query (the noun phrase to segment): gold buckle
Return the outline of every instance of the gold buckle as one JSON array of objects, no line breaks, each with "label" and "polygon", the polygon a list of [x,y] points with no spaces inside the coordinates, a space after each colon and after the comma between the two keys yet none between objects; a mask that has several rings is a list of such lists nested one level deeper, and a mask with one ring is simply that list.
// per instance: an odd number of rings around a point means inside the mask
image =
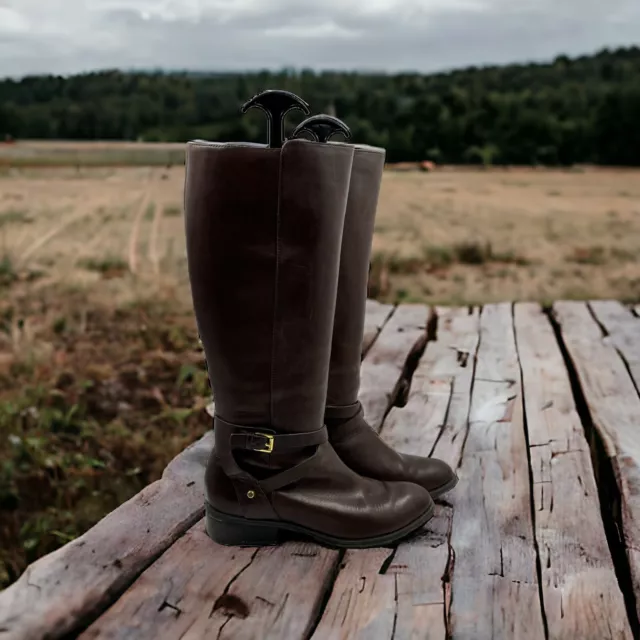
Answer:
[{"label": "gold buckle", "polygon": [[259,449],[253,449],[253,451],[267,453],[271,453],[274,448],[274,436],[269,434],[258,432],[253,435],[264,437],[267,441],[265,448]]}]

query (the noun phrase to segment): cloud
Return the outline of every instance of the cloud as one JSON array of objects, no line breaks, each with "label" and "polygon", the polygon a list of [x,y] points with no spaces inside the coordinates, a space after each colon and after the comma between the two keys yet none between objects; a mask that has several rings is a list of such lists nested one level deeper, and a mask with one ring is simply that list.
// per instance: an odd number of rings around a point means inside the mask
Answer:
[{"label": "cloud", "polygon": [[64,74],[103,68],[151,68],[213,70],[295,67],[432,71],[457,66],[551,58],[560,53],[577,54],[608,46],[626,45],[640,41],[640,3],[636,0],[523,0],[299,0],[46,0],[0,0],[0,76],[51,72]]}]

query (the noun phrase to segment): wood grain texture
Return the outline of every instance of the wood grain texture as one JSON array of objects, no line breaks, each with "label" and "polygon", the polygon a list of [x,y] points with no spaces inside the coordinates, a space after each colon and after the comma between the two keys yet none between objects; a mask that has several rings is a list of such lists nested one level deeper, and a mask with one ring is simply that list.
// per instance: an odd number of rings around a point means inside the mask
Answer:
[{"label": "wood grain texture", "polygon": [[472,381],[479,335],[479,312],[475,308],[470,314],[467,308],[437,309],[438,319],[436,339],[429,342],[413,376],[408,400],[404,408],[393,407],[384,422],[381,434],[384,440],[399,451],[423,456],[436,455],[456,468],[460,461],[463,443],[466,438]]},{"label": "wood grain texture", "polygon": [[450,598],[450,571],[453,560],[449,543],[451,531],[452,510],[449,506],[437,505],[435,516],[426,526],[421,535],[399,545],[395,556],[386,573],[396,576],[397,604],[397,613],[394,640],[407,640],[419,638],[425,640],[440,640],[447,637],[446,622]]},{"label": "wood grain texture", "polygon": [[193,640],[203,638],[250,639],[306,638],[310,631],[332,574],[338,561],[338,552],[305,543],[288,543],[281,546],[256,549],[219,546],[207,537],[202,520],[177,542],[134,583],[126,593],[81,636],[81,640],[135,638],[140,640],[171,639]]},{"label": "wood grain texture", "polygon": [[455,558],[451,588],[450,629],[452,638],[458,640],[527,638],[544,640],[545,635],[536,569],[527,450],[524,428],[520,375],[514,338],[511,308],[508,304],[484,306],[480,320],[480,343],[471,400],[469,430],[459,470],[460,483],[451,496],[454,507],[451,540]]},{"label": "wood grain texture", "polygon": [[426,342],[426,333],[429,309],[423,305],[403,305],[397,308],[384,327],[363,361],[361,372],[361,382],[359,398],[364,408],[365,416],[369,423],[375,430],[379,431],[387,411],[394,401],[408,358],[423,349]]},{"label": "wood grain texture", "polygon": [[420,534],[400,544],[395,552],[390,549],[351,550],[347,551],[325,610],[312,638],[316,640],[349,640],[355,638],[369,638],[377,640],[407,640],[414,638],[429,640],[445,640],[445,588],[449,559],[448,538],[451,520],[451,508],[439,505],[434,517]]},{"label": "wood grain texture", "polygon": [[615,347],[626,363],[637,388],[640,388],[640,318],[636,317],[631,311],[620,303],[615,301],[596,301],[589,303],[592,312],[608,335],[604,341]]},{"label": "wood grain texture", "polygon": [[515,308],[516,341],[521,365],[535,504],[535,533],[541,560],[542,592],[550,640],[580,640],[632,639],[632,634],[610,554],[601,517],[598,495],[589,449],[580,418],[577,412],[566,367],[550,323],[537,304],[518,304]]},{"label": "wood grain texture", "polygon": [[381,303],[375,300],[368,299],[366,303],[366,307],[364,331],[362,350],[363,355],[367,355],[366,354],[378,336],[383,327],[395,309],[393,305]]},{"label": "wood grain texture", "polygon": [[553,305],[554,314],[561,327],[563,340],[574,365],[584,393],[594,426],[600,437],[605,451],[611,462],[621,500],[622,535],[624,540],[637,605],[640,603],[640,398],[624,362],[610,341],[603,337],[602,330],[593,317],[585,303],[575,302],[559,302]]},{"label": "wood grain texture", "polygon": [[152,484],[108,515],[81,537],[33,563],[17,582],[0,593],[0,639],[5,640],[36,640],[42,638],[60,638],[92,620],[121,594],[134,579],[202,516],[204,495],[203,472],[214,439],[209,433],[177,457],[166,469],[162,479]]}]

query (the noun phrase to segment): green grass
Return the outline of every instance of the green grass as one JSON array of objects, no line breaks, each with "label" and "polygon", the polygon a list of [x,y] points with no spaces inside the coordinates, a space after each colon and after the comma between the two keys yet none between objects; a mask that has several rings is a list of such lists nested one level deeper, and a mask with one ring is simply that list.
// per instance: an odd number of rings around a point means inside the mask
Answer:
[{"label": "green grass", "polygon": [[4,211],[0,211],[0,228],[13,224],[30,224],[34,222],[33,218],[29,216],[27,210],[23,209],[11,209]]},{"label": "green grass", "polygon": [[185,153],[183,149],[167,149],[159,145],[157,149],[146,147],[137,148],[109,149],[56,148],[30,149],[24,149],[19,146],[0,149],[0,167],[66,167],[70,166],[83,167],[159,166],[174,166],[185,165]]},{"label": "green grass", "polygon": [[147,300],[119,306],[89,301],[86,293],[56,288],[26,298],[0,299],[0,337],[10,340],[16,327],[39,326],[39,333],[20,345],[8,367],[0,361],[0,570],[0,589],[16,580],[29,564],[81,534],[160,475],[169,461],[210,427],[210,419],[203,408],[211,400],[208,379],[191,310],[178,308],[169,300]]}]

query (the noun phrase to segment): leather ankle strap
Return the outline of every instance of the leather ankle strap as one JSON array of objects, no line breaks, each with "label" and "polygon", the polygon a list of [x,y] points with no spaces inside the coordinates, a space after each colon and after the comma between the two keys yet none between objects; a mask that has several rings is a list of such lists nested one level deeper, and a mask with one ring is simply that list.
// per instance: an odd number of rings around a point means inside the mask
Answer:
[{"label": "leather ankle strap", "polygon": [[272,430],[258,427],[247,427],[226,422],[218,417],[214,418],[214,431],[216,438],[216,443],[223,447],[229,447],[229,449],[241,449],[269,454],[295,451],[307,447],[320,445],[328,441],[328,436],[326,426],[312,432],[279,434]]}]

